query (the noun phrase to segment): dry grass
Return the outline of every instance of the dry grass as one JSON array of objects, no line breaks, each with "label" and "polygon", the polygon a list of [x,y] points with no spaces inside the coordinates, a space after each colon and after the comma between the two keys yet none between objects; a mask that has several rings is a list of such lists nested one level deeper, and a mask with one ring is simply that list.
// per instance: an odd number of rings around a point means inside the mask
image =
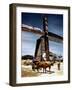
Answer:
[{"label": "dry grass", "polygon": [[22,60],[21,63],[23,65],[32,65],[32,61],[30,60]]},{"label": "dry grass", "polygon": [[21,76],[24,77],[28,77],[39,76],[40,74],[40,73],[30,70],[22,70]]}]

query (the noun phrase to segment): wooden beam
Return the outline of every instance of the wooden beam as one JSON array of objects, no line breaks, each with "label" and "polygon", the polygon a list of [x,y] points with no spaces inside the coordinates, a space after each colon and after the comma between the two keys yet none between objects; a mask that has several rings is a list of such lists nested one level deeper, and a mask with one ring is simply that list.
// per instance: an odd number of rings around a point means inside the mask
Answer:
[{"label": "wooden beam", "polygon": [[[63,37],[60,36],[51,32],[48,32],[48,33],[49,40],[60,43],[64,42],[63,41]],[[35,30],[26,28],[27,27],[22,27],[22,31],[36,33],[34,34],[44,35],[44,32],[39,30]]]}]

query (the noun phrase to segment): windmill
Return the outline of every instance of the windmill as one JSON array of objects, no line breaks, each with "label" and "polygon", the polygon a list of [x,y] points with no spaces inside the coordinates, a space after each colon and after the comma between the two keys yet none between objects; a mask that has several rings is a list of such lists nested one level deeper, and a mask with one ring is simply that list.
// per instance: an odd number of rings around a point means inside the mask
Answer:
[{"label": "windmill", "polygon": [[43,60],[50,61],[49,56],[49,40],[50,40],[61,43],[63,42],[63,37],[57,35],[52,33],[48,32],[48,19],[45,15],[43,18],[43,32],[42,36],[38,39],[37,39],[36,43],[35,56],[36,59],[43,61]]},{"label": "windmill", "polygon": [[48,21],[47,17],[43,17],[43,32],[44,34],[38,39],[37,40],[35,53],[35,57],[39,57],[41,61],[45,60],[49,61],[49,44],[48,31]]},{"label": "windmill", "polygon": [[[41,30],[36,28],[36,29],[32,28],[31,26],[25,25],[24,26],[22,25],[21,29],[22,28],[22,31],[25,31],[25,32],[31,32],[35,34],[37,34],[40,35],[41,37],[36,40],[36,46],[35,46],[35,54],[34,54],[35,58],[37,58],[37,59],[42,61],[42,60],[48,60],[49,61],[50,59],[49,59],[49,54],[51,53],[49,52],[49,39],[50,41],[53,41],[58,43],[63,43],[63,37],[48,31],[48,18],[45,16],[42,17],[42,20],[43,20],[43,30]],[[36,30],[37,29],[37,30]]]}]

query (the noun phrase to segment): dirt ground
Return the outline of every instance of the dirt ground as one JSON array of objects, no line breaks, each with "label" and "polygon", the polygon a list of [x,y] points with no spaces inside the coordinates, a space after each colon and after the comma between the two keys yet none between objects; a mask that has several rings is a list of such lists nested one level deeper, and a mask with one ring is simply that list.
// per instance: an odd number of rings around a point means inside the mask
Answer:
[{"label": "dirt ground", "polygon": [[60,70],[58,70],[58,63],[55,63],[52,67],[51,65],[51,69],[50,73],[48,68],[46,69],[46,73],[43,73],[43,69],[40,69],[39,72],[37,70],[33,71],[32,68],[32,66],[30,65],[24,65],[22,61],[21,70],[21,76],[24,77],[32,77],[45,76],[57,76],[55,75],[59,76],[63,75],[63,63],[60,63]]}]

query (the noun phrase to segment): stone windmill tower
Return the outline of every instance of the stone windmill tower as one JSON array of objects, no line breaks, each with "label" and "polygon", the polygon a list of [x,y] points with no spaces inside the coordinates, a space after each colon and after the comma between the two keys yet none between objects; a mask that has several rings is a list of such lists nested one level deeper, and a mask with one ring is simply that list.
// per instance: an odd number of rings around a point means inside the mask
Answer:
[{"label": "stone windmill tower", "polygon": [[35,54],[35,58],[39,58],[37,59],[42,61],[43,60],[47,60],[48,62],[49,58],[49,46],[48,33],[48,21],[47,17],[43,17],[43,33],[44,33],[38,40],[37,38],[36,47]]}]

